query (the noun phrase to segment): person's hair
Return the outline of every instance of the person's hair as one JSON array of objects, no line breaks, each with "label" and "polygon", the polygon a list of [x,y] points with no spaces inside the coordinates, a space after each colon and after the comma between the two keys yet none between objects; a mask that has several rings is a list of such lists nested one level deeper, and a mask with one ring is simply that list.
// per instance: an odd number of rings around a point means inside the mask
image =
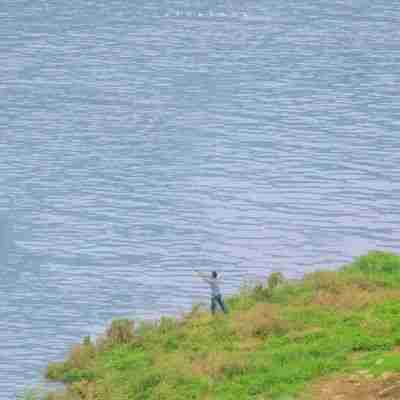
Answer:
[{"label": "person's hair", "polygon": [[213,278],[217,278],[218,275],[216,271],[212,271],[212,276]]}]

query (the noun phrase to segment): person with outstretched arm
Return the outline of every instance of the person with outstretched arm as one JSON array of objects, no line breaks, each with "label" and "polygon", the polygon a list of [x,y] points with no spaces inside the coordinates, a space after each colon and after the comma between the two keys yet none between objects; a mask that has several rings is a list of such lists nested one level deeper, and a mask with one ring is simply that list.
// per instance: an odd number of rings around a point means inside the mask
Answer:
[{"label": "person with outstretched arm", "polygon": [[221,280],[218,276],[217,272],[213,271],[210,276],[200,272],[196,270],[195,272],[206,282],[209,284],[211,291],[211,311],[214,315],[216,310],[217,304],[225,314],[228,312],[227,308],[222,298],[219,286]]}]

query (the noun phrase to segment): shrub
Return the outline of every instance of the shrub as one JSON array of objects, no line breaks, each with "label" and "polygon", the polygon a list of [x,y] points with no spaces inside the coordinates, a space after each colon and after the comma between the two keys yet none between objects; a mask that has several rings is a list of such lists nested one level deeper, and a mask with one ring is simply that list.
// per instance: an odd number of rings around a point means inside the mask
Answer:
[{"label": "shrub", "polygon": [[323,290],[328,291],[335,294],[339,293],[344,285],[337,272],[333,271],[315,271],[315,272],[305,275],[304,281],[307,286],[314,290]]},{"label": "shrub", "polygon": [[254,299],[258,301],[270,300],[274,292],[274,289],[287,282],[281,272],[273,272],[268,276],[266,287],[265,287],[260,283],[256,283],[252,289],[251,294]]},{"label": "shrub", "polygon": [[252,294],[256,300],[263,300],[270,297],[270,295],[269,290],[263,287],[261,283],[259,283],[254,286]]},{"label": "shrub", "polygon": [[55,380],[61,380],[64,375],[68,370],[68,363],[66,362],[50,362],[47,366],[46,372],[46,376],[48,379]]},{"label": "shrub", "polygon": [[132,342],[134,335],[134,326],[133,321],[126,319],[120,319],[118,320],[114,320],[109,328],[107,329],[106,334],[107,339],[113,344],[126,344]]},{"label": "shrub", "polygon": [[267,286],[269,290],[272,290],[285,282],[285,280],[284,275],[280,272],[274,272],[270,274],[267,281]]},{"label": "shrub", "polygon": [[105,335],[99,337],[96,342],[96,349],[101,352],[112,347],[116,345],[127,344],[132,343],[135,337],[134,332],[134,321],[127,319],[118,319],[112,321],[111,325],[107,329]]}]

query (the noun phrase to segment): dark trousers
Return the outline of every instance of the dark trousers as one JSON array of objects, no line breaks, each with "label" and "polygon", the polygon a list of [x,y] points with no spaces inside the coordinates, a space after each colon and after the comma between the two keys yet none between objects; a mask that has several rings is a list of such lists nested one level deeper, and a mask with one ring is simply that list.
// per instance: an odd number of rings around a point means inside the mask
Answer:
[{"label": "dark trousers", "polygon": [[227,312],[227,308],[223,300],[221,295],[211,296],[211,312],[214,314],[216,310],[217,304],[226,315]]}]

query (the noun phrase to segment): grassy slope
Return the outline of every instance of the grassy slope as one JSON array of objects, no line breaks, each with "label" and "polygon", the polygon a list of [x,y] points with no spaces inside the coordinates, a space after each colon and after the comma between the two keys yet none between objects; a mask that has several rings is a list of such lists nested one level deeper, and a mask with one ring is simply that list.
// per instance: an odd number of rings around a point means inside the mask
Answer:
[{"label": "grassy slope", "polygon": [[48,367],[48,378],[68,382],[68,389],[63,393],[49,395],[47,399],[58,400],[82,399],[91,400],[181,400],[198,399],[205,400],[290,399],[306,393],[308,386],[318,378],[336,373],[350,373],[366,369],[370,375],[379,375],[386,371],[400,371],[400,354],[393,351],[400,341],[400,257],[390,253],[372,252],[337,272],[321,271],[306,275],[302,281],[274,285],[280,280],[273,276],[268,283],[244,291],[228,300],[230,315],[213,317],[208,313],[197,308],[180,320],[165,318],[151,325],[142,325],[133,332],[129,320],[114,321],[107,333],[94,344],[88,340],[72,349],[65,363],[51,363]]}]

